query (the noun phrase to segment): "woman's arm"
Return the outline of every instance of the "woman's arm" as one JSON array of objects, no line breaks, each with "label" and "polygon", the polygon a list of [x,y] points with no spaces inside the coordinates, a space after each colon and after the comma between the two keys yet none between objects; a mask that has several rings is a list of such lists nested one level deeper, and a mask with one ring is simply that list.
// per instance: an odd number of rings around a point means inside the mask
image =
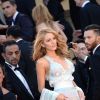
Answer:
[{"label": "woman's arm", "polygon": [[44,87],[45,89],[45,83],[46,73],[48,69],[49,65],[47,61],[45,59],[41,58],[37,61],[36,66],[37,77],[38,83],[38,89],[41,94],[42,91]]}]

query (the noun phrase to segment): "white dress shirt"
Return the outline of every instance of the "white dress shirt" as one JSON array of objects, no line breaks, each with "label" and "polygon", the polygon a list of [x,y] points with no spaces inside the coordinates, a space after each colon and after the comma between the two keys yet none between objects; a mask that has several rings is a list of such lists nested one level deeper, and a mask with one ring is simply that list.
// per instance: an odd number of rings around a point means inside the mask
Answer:
[{"label": "white dress shirt", "polygon": [[88,0],[86,1],[82,4],[82,9],[87,3],[91,2]]},{"label": "white dress shirt", "polygon": [[[13,19],[15,22],[16,16],[17,16],[19,12],[17,11],[16,11],[13,17]],[[14,26],[14,22],[13,23],[12,21],[12,26]]]},{"label": "white dress shirt", "polygon": [[100,45],[99,43],[95,48],[94,47],[93,54],[94,54],[96,50]]}]

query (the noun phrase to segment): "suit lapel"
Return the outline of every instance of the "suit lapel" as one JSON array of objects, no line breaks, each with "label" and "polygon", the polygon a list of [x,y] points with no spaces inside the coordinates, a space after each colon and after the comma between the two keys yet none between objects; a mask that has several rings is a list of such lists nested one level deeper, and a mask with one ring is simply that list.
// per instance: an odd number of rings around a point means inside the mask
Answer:
[{"label": "suit lapel", "polygon": [[19,12],[16,17],[14,21],[14,25],[18,25],[21,26],[19,25],[20,23],[21,18],[20,17],[24,15]]},{"label": "suit lapel", "polygon": [[95,49],[94,54],[97,52],[100,52],[100,43],[99,46]]},{"label": "suit lapel", "polygon": [[15,25],[19,24],[17,23],[20,15],[20,13],[18,13],[14,21],[14,25]]}]

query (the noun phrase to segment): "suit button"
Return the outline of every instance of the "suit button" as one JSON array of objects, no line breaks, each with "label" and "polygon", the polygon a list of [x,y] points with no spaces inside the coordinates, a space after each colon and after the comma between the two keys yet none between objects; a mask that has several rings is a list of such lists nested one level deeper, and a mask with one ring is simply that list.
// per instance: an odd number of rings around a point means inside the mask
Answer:
[{"label": "suit button", "polygon": [[93,68],[89,67],[89,71],[90,70]]}]

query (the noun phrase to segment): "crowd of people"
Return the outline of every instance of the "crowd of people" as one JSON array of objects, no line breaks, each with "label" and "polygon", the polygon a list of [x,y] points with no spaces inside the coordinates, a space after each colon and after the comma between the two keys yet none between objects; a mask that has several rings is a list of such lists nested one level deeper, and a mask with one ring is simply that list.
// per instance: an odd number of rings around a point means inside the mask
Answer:
[{"label": "crowd of people", "polygon": [[[69,0],[70,6],[70,12],[74,29],[71,25],[66,19],[64,14],[64,10],[61,4],[62,0],[43,0],[43,2],[37,5],[35,4],[35,0],[29,0],[31,1],[23,0],[22,1],[16,0],[0,0],[0,100],[59,100],[100,100],[100,76],[99,78],[100,70],[100,16],[99,11],[100,13],[100,7],[99,3],[95,0]],[[78,34],[78,32],[82,33],[75,40],[73,35]],[[75,11],[77,13],[71,13]]]}]

